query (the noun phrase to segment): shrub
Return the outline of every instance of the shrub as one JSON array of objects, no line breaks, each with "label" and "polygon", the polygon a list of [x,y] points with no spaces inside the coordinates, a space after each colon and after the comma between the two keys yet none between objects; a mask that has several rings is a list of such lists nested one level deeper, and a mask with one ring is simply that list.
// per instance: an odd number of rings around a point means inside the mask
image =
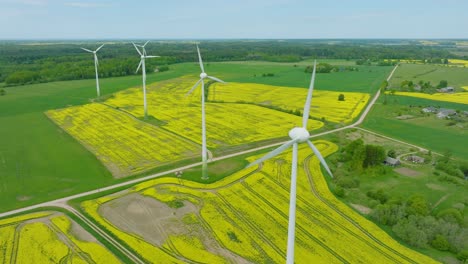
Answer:
[{"label": "shrub", "polygon": [[447,251],[450,247],[450,246],[447,240],[444,236],[440,235],[436,235],[436,237],[431,243],[432,247],[441,251]]}]

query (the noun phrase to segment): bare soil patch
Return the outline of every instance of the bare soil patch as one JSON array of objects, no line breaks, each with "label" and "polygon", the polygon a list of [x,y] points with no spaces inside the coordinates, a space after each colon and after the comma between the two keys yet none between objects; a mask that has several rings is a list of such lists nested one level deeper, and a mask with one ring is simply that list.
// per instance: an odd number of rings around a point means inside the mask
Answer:
[{"label": "bare soil patch", "polygon": [[[170,242],[170,236],[180,236],[180,235],[199,238],[203,243],[205,250],[224,257],[229,261],[233,263],[249,263],[245,259],[226,249],[216,240],[211,230],[207,229],[200,219],[199,207],[185,200],[183,202],[185,206],[178,208],[171,208],[167,204],[150,197],[145,196],[137,193],[132,193],[103,204],[99,209],[100,214],[118,228],[125,232],[135,235],[142,238],[149,243],[159,247],[168,242],[172,247],[176,247]],[[178,255],[177,248],[174,248],[173,253]],[[185,257],[179,255],[179,258],[184,261]],[[188,218],[193,220],[187,221]]]},{"label": "bare soil patch", "polygon": [[402,167],[394,169],[394,171],[400,174],[408,177],[412,177],[414,178],[418,177],[422,175],[421,172],[416,171],[405,167]]},{"label": "bare soil patch", "polygon": [[427,187],[433,190],[437,190],[444,191],[446,190],[446,188],[440,185],[432,183],[430,183],[426,184]]},{"label": "bare soil patch", "polygon": [[350,205],[355,209],[362,213],[363,214],[367,215],[368,214],[372,211],[372,209],[365,206],[364,205],[356,204],[351,203]]}]

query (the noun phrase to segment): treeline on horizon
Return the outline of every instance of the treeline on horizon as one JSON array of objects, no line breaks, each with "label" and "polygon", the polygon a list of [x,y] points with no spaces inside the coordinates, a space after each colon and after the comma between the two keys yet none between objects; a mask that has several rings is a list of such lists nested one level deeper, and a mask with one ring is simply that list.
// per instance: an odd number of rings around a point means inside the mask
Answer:
[{"label": "treeline on horizon", "polygon": [[[382,61],[386,59],[436,60],[459,57],[442,47],[437,47],[403,44],[399,42],[391,41],[387,43],[358,41],[337,42],[332,44],[318,41],[290,41],[267,40],[263,41],[247,40],[226,40],[222,41],[204,41],[199,44],[206,62],[258,60],[276,62],[298,62],[306,58],[329,59],[341,59],[363,61]],[[82,47],[93,50],[104,42],[90,42],[34,43],[10,41],[0,43],[0,83],[4,82],[6,86],[65,80],[73,80],[95,78],[94,65],[92,55],[80,49]],[[139,61],[139,56],[130,42],[121,41],[108,44],[99,51],[99,74],[100,78],[134,75]],[[146,48],[148,54],[161,56],[161,58],[147,61],[147,72],[168,70],[168,65],[183,62],[196,62],[197,58],[195,44],[184,41],[155,41],[148,44]]]}]

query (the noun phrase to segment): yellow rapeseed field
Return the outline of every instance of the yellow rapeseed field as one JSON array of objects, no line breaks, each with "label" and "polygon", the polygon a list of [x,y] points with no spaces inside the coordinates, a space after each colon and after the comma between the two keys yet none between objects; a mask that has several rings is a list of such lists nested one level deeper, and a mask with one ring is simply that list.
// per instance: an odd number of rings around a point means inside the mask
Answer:
[{"label": "yellow rapeseed field", "polygon": [[[217,147],[243,144],[257,141],[286,136],[289,130],[295,126],[299,126],[302,122],[302,117],[254,105],[230,103],[206,103],[207,142],[209,147]],[[197,89],[191,96],[185,96],[192,86],[198,80],[188,77],[183,77],[150,85],[147,89],[149,114],[160,121],[161,127],[190,139],[195,142],[201,144],[201,116],[200,89]],[[141,88],[132,88],[115,94],[112,98],[106,100],[106,104],[127,112],[136,117],[143,117],[142,95]],[[316,129],[323,126],[322,122],[312,119],[309,123],[309,130]],[[301,98],[303,107],[306,94],[302,94]],[[341,109],[334,109],[337,113]]]},{"label": "yellow rapeseed field", "polygon": [[[181,230],[185,228],[189,231],[190,240],[180,234],[169,235],[164,245],[165,255],[181,259],[188,258],[199,261],[201,255],[191,256],[198,250],[206,250],[206,259],[221,257],[227,258],[227,254],[222,254],[218,251],[209,251],[210,246],[217,245],[237,256],[254,263],[269,262],[275,263],[284,262],[286,254],[286,244],[288,221],[290,170],[291,153],[289,151],[265,162],[258,173],[255,167],[239,171],[214,184],[202,184],[174,178],[158,178],[135,186],[127,192],[111,198],[116,199],[132,193],[137,192],[165,203],[176,200],[189,202],[197,207],[200,212],[182,216],[173,215],[171,222]],[[296,236],[296,259],[304,263],[407,263],[411,260],[420,263],[437,263],[430,258],[401,245],[376,225],[358,214],[334,197],[328,187],[316,158],[304,159],[312,154],[309,147],[302,145],[299,152]],[[119,229],[99,214],[99,207],[102,203],[97,200],[83,202],[82,207],[96,220],[148,259],[153,254],[164,254],[159,246],[141,241],[146,246],[129,241],[137,239],[135,235]],[[329,141],[315,141],[317,146],[326,157],[339,148]],[[327,203],[322,202],[311,191],[313,186]],[[247,158],[251,162],[262,155]],[[205,230],[201,235],[193,230]],[[307,175],[304,164],[312,174]],[[210,235],[214,240],[207,240],[206,234]]]},{"label": "yellow rapeseed field", "polygon": [[63,214],[55,212],[37,212],[4,219],[0,221],[0,263],[89,263],[120,263],[120,261],[107,249],[96,241],[83,241],[78,238],[77,234],[82,231],[71,230],[71,220]]},{"label": "yellow rapeseed field", "polygon": [[184,158],[197,156],[200,148],[196,144],[171,133],[167,131],[138,120],[123,112],[102,104],[94,103],[86,105],[48,111],[47,115],[55,122],[84,145],[112,172],[115,177],[121,177],[141,172],[165,163],[176,161]]},{"label": "yellow rapeseed field", "polygon": [[[227,102],[236,102],[241,101],[268,106],[274,106],[289,110],[298,110],[302,112],[308,90],[303,88],[284,87],[260,84],[246,83],[235,83],[221,84],[216,83],[210,86],[209,100],[219,100]],[[369,94],[353,92],[342,92],[315,90],[312,99],[312,108],[310,112],[311,116],[318,119],[324,118],[329,121],[338,123],[341,122],[348,123],[358,116],[367,103],[370,97]],[[342,93],[345,97],[345,101],[339,101],[338,97]]]},{"label": "yellow rapeseed field", "polygon": [[412,92],[395,92],[395,95],[414,97],[432,100],[441,101],[451,102],[455,103],[468,104],[468,94],[467,92],[455,93],[437,93],[431,94]]},{"label": "yellow rapeseed field", "polygon": [[460,65],[463,66],[467,67],[468,65],[468,60],[454,59],[449,59],[449,63],[452,64]]}]

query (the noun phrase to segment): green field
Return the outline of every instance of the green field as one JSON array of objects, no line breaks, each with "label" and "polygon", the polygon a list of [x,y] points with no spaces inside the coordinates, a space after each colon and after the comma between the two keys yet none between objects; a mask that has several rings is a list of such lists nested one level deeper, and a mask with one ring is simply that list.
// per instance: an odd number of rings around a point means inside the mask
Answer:
[{"label": "green field", "polygon": [[408,106],[412,106],[425,107],[430,106],[442,108],[448,108],[463,111],[468,111],[468,104],[462,104],[442,101],[438,101],[427,99],[408,96],[391,95],[387,95],[387,100],[389,104],[395,104]]},{"label": "green field", "polygon": [[401,82],[407,80],[416,83],[422,80],[425,82],[429,80],[434,87],[442,80],[448,80],[448,85],[456,88],[460,88],[462,86],[468,86],[468,69],[460,67],[451,67],[439,65],[427,64],[401,64],[397,69],[394,74],[390,82],[390,88],[396,89],[400,87]]},{"label": "green field", "polygon": [[[456,126],[448,126],[449,120],[443,120],[439,119],[434,115],[430,115],[426,117],[419,117],[421,108],[417,107],[410,108],[409,106],[399,104],[399,98],[396,102],[389,98],[387,106],[381,103],[385,100],[381,96],[367,117],[362,126],[367,129],[407,142],[441,153],[448,151],[452,152],[457,158],[468,159],[468,150],[463,142],[465,142],[468,132],[466,127],[461,128]],[[416,118],[401,120],[395,119],[400,114],[414,115]],[[422,103],[417,103],[418,100],[413,100],[414,105],[425,105]]]},{"label": "green field", "polygon": [[[0,97],[0,120],[1,124],[0,135],[0,199],[4,202],[0,203],[0,212],[58,198],[111,184],[116,181],[97,159],[76,141],[61,130],[43,114],[47,110],[88,103],[95,97],[95,79],[46,83],[5,88],[7,95]],[[208,73],[228,81],[260,83],[301,87],[308,87],[310,80],[310,74],[304,72],[304,66],[294,67],[294,64],[282,63],[237,62],[229,63],[207,63],[205,67]],[[317,89],[369,92],[374,92],[392,67],[360,67],[360,72],[342,72],[317,75]],[[100,79],[102,97],[124,89],[141,85],[141,75],[125,77]],[[195,62],[171,65],[168,72],[147,75],[147,83],[169,79],[189,74],[198,75],[199,67]],[[274,73],[275,77],[261,77],[261,73]],[[259,77],[252,77],[255,73]],[[338,63],[347,61],[334,61]]]}]

